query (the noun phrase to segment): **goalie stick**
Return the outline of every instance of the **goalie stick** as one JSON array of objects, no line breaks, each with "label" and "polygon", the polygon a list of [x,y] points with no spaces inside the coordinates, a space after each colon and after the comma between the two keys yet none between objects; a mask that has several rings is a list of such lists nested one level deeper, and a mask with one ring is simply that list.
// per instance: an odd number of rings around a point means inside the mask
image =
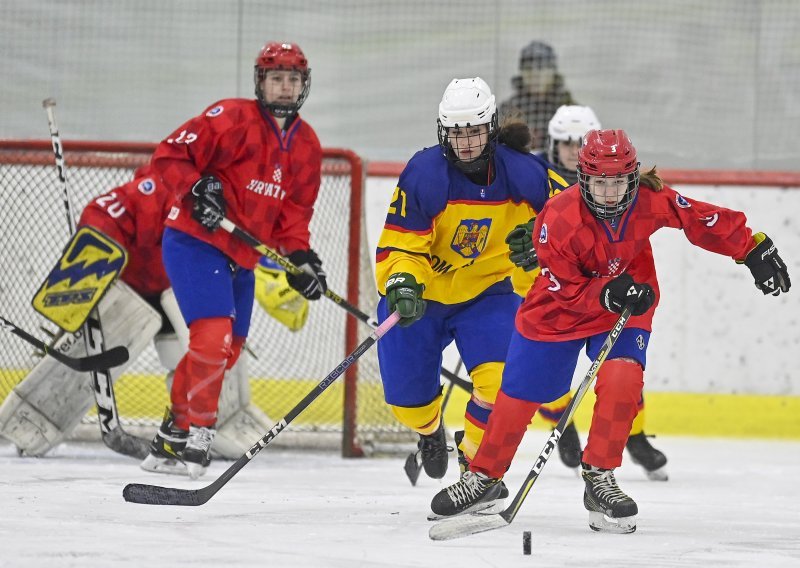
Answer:
[{"label": "goalie stick", "polygon": [[563,432],[606,358],[631,316],[632,307],[627,304],[606,338],[591,366],[546,443],[519,490],[509,505],[500,514],[476,514],[459,516],[444,520],[432,526],[428,533],[431,540],[449,540],[508,526],[514,519],[524,501],[556,447]]},{"label": "goalie stick", "polygon": [[[131,435],[124,431],[120,423],[113,388],[113,381],[108,368],[96,368],[90,370],[95,397],[102,440],[106,446],[118,453],[143,460],[149,453],[149,442]],[[66,178],[66,169],[62,145],[55,117],[56,99],[48,98],[42,103],[47,115],[51,139],[60,186],[64,197],[64,203],[70,235],[76,232],[76,225],[71,198]],[[90,357],[100,355],[104,350],[104,340],[97,308],[89,316],[82,328],[87,352]]]},{"label": "goalie stick", "polygon": [[78,358],[68,356],[49,346],[0,315],[0,328],[21,338],[40,350],[46,355],[50,356],[74,370],[81,372],[87,372],[102,369],[106,369],[118,366],[128,361],[129,355],[127,348],[120,346],[96,354]]},{"label": "goalie stick", "polygon": [[[223,218],[220,225],[223,230],[234,235],[262,254],[277,263],[288,272],[296,275],[304,272],[282,255],[268,247],[248,232],[240,228],[227,218]],[[365,323],[374,329],[378,326],[378,322],[342,297],[328,288],[324,295],[359,320]],[[472,383],[461,378],[445,368],[441,368],[440,373],[448,380],[468,392],[472,393]]]},{"label": "goalie stick", "polygon": [[128,484],[123,490],[123,498],[129,502],[144,504],[160,505],[197,506],[204,504],[211,498],[264,448],[335,381],[346,369],[352,365],[400,320],[399,313],[394,312],[374,330],[372,334],[341,362],[309,393],[246,452],[219,477],[209,485],[200,489],[192,490],[173,488],[144,484]]}]

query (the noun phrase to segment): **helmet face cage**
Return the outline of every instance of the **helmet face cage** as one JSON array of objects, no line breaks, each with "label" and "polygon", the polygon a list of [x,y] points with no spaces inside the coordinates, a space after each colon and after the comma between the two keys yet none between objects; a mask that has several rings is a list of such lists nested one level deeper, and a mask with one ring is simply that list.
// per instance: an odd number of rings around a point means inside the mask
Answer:
[{"label": "helmet face cage", "polygon": [[[269,42],[261,50],[255,61],[254,72],[255,95],[261,105],[277,118],[283,118],[297,113],[309,94],[311,81],[311,70],[308,66],[308,62],[298,45],[290,43]],[[295,102],[291,104],[267,102],[265,95],[261,86],[269,71],[277,70],[295,71],[300,73],[303,82],[303,86]]]},{"label": "helmet face cage", "polygon": [[[584,173],[579,164],[578,169],[578,177],[581,193],[586,204],[595,217],[606,220],[614,219],[622,215],[635,199],[639,185],[639,169],[637,162],[637,167],[632,173],[615,176],[607,176],[603,174],[599,176],[594,176]],[[596,201],[592,192],[592,178],[600,178],[607,180],[625,178],[626,182],[624,186],[617,185],[616,199],[608,203],[601,203]]]},{"label": "helmet face cage", "polygon": [[[465,173],[482,172],[493,158],[498,130],[498,121],[495,98],[486,82],[479,77],[463,79],[453,79],[445,90],[439,109],[437,124],[437,133],[442,153],[448,161]],[[485,143],[478,157],[468,160],[462,160],[455,150],[451,136],[453,128],[462,130],[486,124]],[[478,136],[468,136],[469,145],[474,145],[473,139],[480,140]]]},{"label": "helmet face cage", "polygon": [[[487,140],[480,154],[476,159],[469,161],[460,160],[453,147],[448,131],[455,128],[464,129],[472,127],[469,123],[464,126],[448,127],[443,125],[441,119],[437,119],[437,131],[440,147],[445,158],[458,168],[465,173],[473,173],[483,171],[493,158],[495,149],[498,130],[498,124],[496,111],[492,116],[492,120],[488,123]],[[478,136],[470,136],[468,137],[478,139]],[[469,147],[474,147],[471,143]]]},{"label": "helmet face cage", "polygon": [[[592,130],[586,136],[579,155],[578,178],[581,194],[587,206],[595,217],[602,219],[614,219],[623,214],[634,201],[639,188],[639,166],[636,151],[624,130]],[[612,189],[617,193],[608,193]],[[595,183],[602,180],[602,184]]]}]

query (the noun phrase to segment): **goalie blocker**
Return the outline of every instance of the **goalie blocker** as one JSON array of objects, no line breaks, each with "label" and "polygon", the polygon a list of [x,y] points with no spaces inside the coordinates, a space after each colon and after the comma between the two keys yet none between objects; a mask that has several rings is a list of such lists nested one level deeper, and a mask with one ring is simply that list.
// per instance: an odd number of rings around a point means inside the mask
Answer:
[{"label": "goalie blocker", "polygon": [[[90,375],[68,368],[51,358],[45,358],[10,392],[0,408],[0,434],[15,444],[21,455],[42,456],[69,436],[96,401]],[[162,306],[176,332],[160,333],[162,319],[158,312],[127,285],[116,281],[98,304],[105,337],[110,344],[126,346],[130,354],[129,364],[134,361],[152,339],[161,362],[169,371],[167,385],[169,389],[171,373],[183,354],[188,343],[188,331],[180,315],[171,290],[164,291],[161,298]],[[213,451],[218,457],[237,458],[272,424],[264,414],[250,403],[249,382],[247,378],[245,357],[241,357],[239,363],[226,375],[220,400],[218,422],[219,430]],[[53,347],[68,356],[86,352],[81,334],[67,334],[58,339]],[[122,375],[127,365],[110,370],[114,382]]]}]

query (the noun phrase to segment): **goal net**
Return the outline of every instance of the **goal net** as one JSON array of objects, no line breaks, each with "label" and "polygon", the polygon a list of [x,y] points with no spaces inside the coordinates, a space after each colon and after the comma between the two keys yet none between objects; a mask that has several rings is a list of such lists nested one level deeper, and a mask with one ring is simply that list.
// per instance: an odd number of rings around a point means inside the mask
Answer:
[{"label": "goal net", "polygon": [[[0,141],[0,222],[4,235],[0,255],[2,315],[45,339],[45,330],[57,330],[30,307],[33,295],[59,257],[70,234],[50,141]],[[311,302],[308,321],[301,331],[292,333],[255,304],[248,342],[247,367],[253,402],[275,422],[288,412],[370,334],[370,327],[350,316],[332,301]],[[325,149],[322,183],[311,226],[312,245],[324,261],[330,289],[371,315],[378,300],[365,235],[362,207],[363,166],[360,158],[350,151]],[[394,418],[384,402],[375,348],[369,350],[292,423],[276,443],[289,441],[293,445],[328,447],[341,445],[343,456],[354,456],[391,449],[414,439]],[[76,142],[64,144],[67,178],[76,212],[80,212],[91,199],[130,180],[134,169],[147,161],[155,146],[146,144]],[[114,387],[123,427],[146,437],[153,434],[169,402],[164,373],[152,345],[129,365]],[[0,403],[27,374],[40,357],[27,343],[5,333],[0,336]],[[84,419],[79,431],[99,433],[94,409]]]}]

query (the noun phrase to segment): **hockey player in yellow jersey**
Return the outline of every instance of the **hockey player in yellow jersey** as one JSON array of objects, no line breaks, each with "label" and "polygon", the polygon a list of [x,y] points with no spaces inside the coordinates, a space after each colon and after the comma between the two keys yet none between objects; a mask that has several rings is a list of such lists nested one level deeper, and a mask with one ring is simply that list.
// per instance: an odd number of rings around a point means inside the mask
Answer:
[{"label": "hockey player in yellow jersey", "polygon": [[416,152],[400,175],[377,247],[376,278],[381,298],[377,311],[380,321],[396,310],[401,314],[400,326],[377,345],[385,399],[400,422],[418,433],[422,464],[428,477],[442,478],[447,470],[448,450],[441,413],[442,395],[439,374],[443,350],[454,340],[475,388],[466,407],[463,438],[457,446],[462,465],[476,453],[498,390],[520,296],[515,293],[510,277],[516,268],[509,258],[506,237],[516,226],[530,222],[552,194],[563,188],[552,186],[545,161],[529,153],[530,134],[524,122],[512,119],[498,126],[495,98],[486,82],[477,78],[455,79],[447,86],[439,107],[438,129],[439,145]]}]

